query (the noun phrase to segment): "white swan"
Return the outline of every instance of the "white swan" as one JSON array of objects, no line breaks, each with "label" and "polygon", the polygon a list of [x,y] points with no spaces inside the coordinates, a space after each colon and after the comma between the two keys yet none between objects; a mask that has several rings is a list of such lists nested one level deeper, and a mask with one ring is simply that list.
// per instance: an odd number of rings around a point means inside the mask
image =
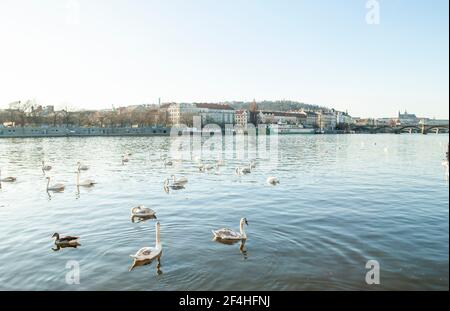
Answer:
[{"label": "white swan", "polygon": [[164,162],[164,166],[172,166],[173,164],[173,162],[169,160],[169,161],[166,159],[164,159],[163,162]]},{"label": "white swan", "polygon": [[249,168],[251,169],[255,169],[256,167],[256,163],[253,161],[252,160],[249,164]]},{"label": "white swan", "polygon": [[95,185],[97,183],[93,180],[89,180],[91,179],[85,180],[80,182],[80,171],[78,168],[77,175],[77,187],[91,187]]},{"label": "white swan", "polygon": [[50,185],[50,177],[46,177],[47,181],[47,192],[50,191],[59,192],[64,191],[65,187],[65,185],[61,183],[55,184],[51,186]]},{"label": "white swan", "polygon": [[273,177],[275,176],[272,176],[268,177],[266,181],[267,181],[267,183],[271,185],[275,185],[280,183],[278,179],[279,178]]},{"label": "white swan", "polygon": [[131,216],[134,217],[150,217],[155,216],[155,211],[149,208],[145,208],[142,204],[138,206],[131,209]]},{"label": "white swan", "polygon": [[164,188],[166,191],[170,188],[175,190],[184,189],[184,187],[185,183],[180,183],[172,181],[172,183],[168,177],[164,182]]},{"label": "white swan", "polygon": [[156,240],[155,247],[144,247],[138,250],[135,255],[129,255],[136,261],[151,261],[155,259],[160,257],[162,253],[162,247],[160,239],[160,224],[158,221],[155,226],[156,228]]},{"label": "white swan", "polygon": [[129,160],[128,156],[122,155],[121,159],[122,157],[122,164],[127,163],[125,162],[129,162]]},{"label": "white swan", "polygon": [[213,230],[212,232],[214,236],[215,239],[228,240],[246,240],[247,236],[244,230],[244,224],[248,225],[248,222],[246,218],[242,218],[240,221],[240,232],[237,232],[227,228],[223,228],[218,230]]},{"label": "white swan", "polygon": [[173,178],[172,183],[174,185],[184,186],[185,185],[188,183],[188,179],[186,177],[182,177],[178,179],[176,179],[175,175],[170,176]]},{"label": "white swan", "polygon": [[235,169],[236,175],[240,176],[238,175],[243,175],[250,174],[251,172],[251,168],[249,167],[238,167]]},{"label": "white swan", "polygon": [[218,167],[219,166],[215,166],[211,164],[203,164],[199,167],[199,171],[204,172],[205,172],[213,170],[213,169]]},{"label": "white swan", "polygon": [[42,171],[50,171],[52,168],[52,166],[48,165],[47,164],[46,166],[44,161],[42,161]]},{"label": "white swan", "polygon": [[1,169],[0,172],[0,182],[6,182],[11,183],[17,181],[17,178],[16,177],[8,176],[10,177],[1,178]]},{"label": "white swan", "polygon": [[79,161],[77,164],[78,165],[78,169],[84,171],[85,171],[89,170],[89,166],[81,164]]}]

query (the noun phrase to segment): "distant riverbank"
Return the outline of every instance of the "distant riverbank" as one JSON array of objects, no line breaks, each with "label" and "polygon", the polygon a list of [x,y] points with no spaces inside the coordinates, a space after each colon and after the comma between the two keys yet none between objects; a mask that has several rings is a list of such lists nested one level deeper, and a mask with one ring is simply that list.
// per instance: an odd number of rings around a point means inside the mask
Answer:
[{"label": "distant riverbank", "polygon": [[[0,127],[0,138],[28,138],[51,137],[104,137],[127,136],[133,137],[136,136],[169,136],[171,132],[171,127],[154,126],[156,127],[116,127],[112,128],[94,127]],[[282,132],[278,135],[288,135],[292,134],[303,135],[330,134],[375,134],[378,132],[371,130],[361,130],[357,131],[339,130],[331,130],[325,131],[317,130],[313,133],[296,133]],[[197,130],[188,129],[187,131],[180,129],[180,134],[188,132],[192,135]],[[271,131],[267,128],[266,134],[270,134]],[[393,134],[400,134],[400,132],[389,132]],[[258,129],[256,129],[256,134],[258,134]],[[222,133],[224,133],[224,129],[222,129]],[[244,134],[248,134],[246,130]]]}]

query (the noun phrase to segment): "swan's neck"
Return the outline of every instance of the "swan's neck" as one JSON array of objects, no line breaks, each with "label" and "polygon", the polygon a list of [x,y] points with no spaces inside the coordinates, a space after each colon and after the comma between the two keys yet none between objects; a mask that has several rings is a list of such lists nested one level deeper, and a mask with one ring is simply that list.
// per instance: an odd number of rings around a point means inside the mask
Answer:
[{"label": "swan's neck", "polygon": [[79,182],[80,172],[78,169],[77,176],[77,186],[79,186]]},{"label": "swan's neck", "polygon": [[160,247],[161,246],[160,233],[160,228],[161,227],[157,226],[156,231],[156,247]]},{"label": "swan's neck", "polygon": [[47,191],[49,189],[50,179],[49,177],[47,180]]},{"label": "swan's neck", "polygon": [[245,232],[244,229],[244,223],[243,221],[240,225],[240,232],[242,237],[245,238],[247,237]]}]

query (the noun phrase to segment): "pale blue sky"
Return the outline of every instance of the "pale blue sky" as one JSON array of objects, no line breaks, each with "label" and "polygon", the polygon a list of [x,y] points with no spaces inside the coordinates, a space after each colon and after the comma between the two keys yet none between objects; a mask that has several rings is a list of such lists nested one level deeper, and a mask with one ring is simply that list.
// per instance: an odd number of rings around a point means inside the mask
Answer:
[{"label": "pale blue sky", "polygon": [[6,107],[8,103],[20,99],[35,98],[39,103],[88,108],[96,108],[157,102],[159,96],[164,101],[186,101],[264,100],[291,99],[350,111],[351,115],[378,117],[396,115],[397,111],[406,109],[421,116],[448,118],[449,82],[448,0],[380,0],[381,18],[379,25],[366,25],[366,0],[230,0],[226,1],[210,0],[79,0],[79,24],[67,23],[68,17],[78,15],[65,7],[75,0],[0,0],[0,107]]}]

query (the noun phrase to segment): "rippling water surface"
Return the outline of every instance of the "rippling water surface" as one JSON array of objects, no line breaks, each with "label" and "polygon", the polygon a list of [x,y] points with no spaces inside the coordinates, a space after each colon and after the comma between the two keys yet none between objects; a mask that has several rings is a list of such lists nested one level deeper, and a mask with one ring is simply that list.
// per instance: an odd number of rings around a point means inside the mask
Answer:
[{"label": "rippling water surface", "polygon": [[[280,137],[280,162],[278,166],[268,165],[265,160],[256,159],[257,168],[248,176],[235,176],[235,167],[248,162],[229,158],[220,170],[204,173],[198,171],[196,162],[191,160],[164,167],[160,158],[168,154],[170,137],[135,138],[82,138],[0,139],[0,166],[3,176],[18,176],[18,181],[13,184],[4,183],[0,193],[0,289],[7,290],[358,290],[362,289],[449,290],[449,193],[442,162],[448,141],[448,135],[306,135]],[[130,207],[143,204],[154,209],[161,224],[161,237],[164,249],[159,271],[154,263],[128,271],[132,262],[129,256],[144,246],[153,246],[155,239],[155,219],[133,224],[130,219]],[[242,251],[239,244],[225,245],[212,241],[211,230],[227,226],[238,230],[240,217],[248,218],[247,241]],[[80,236],[81,247],[53,252],[51,235],[55,232]],[[43,159],[54,169],[46,174],[52,177],[52,182],[64,182],[67,186],[64,192],[48,195],[45,190],[46,180],[40,166]],[[381,268],[381,285],[371,286],[365,284],[366,261],[379,260]],[[77,161],[91,166],[81,177],[95,179],[98,183],[94,188],[77,190],[75,183]],[[190,178],[186,189],[165,193],[162,182],[173,173]],[[67,261],[76,260],[80,266],[80,285],[66,284]],[[276,175],[282,183],[275,187],[266,184],[266,177]],[[131,152],[130,162],[122,166],[120,158],[126,149]],[[214,163],[213,159],[204,159],[208,163]]]}]

